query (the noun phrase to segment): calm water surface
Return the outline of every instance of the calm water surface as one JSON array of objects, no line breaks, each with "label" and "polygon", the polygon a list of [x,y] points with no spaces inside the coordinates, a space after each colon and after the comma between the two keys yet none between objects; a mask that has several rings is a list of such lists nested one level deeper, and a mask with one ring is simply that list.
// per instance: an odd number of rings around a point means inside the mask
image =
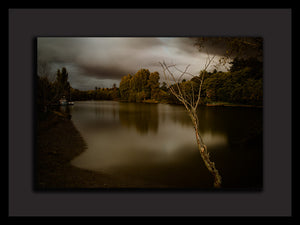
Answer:
[{"label": "calm water surface", "polygon": [[[177,188],[211,188],[213,184],[213,178],[204,165],[197,148],[193,126],[184,107],[175,105],[161,104],[123,103],[111,101],[81,101],[71,107],[72,120],[88,145],[86,151],[72,160],[71,164],[80,168],[108,174],[119,179],[122,187]],[[222,188],[262,188],[262,109],[230,107],[201,107],[199,111],[200,131],[203,139],[209,150],[211,157],[220,173],[223,179]]]}]

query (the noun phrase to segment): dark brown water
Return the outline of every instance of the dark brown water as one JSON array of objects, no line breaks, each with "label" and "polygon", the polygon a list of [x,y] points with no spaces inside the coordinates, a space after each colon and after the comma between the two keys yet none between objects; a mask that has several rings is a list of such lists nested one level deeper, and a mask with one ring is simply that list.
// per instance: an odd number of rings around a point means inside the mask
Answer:
[{"label": "dark brown water", "polygon": [[[124,186],[140,188],[144,187],[191,188],[213,188],[213,178],[204,165],[197,148],[193,126],[183,106],[161,104],[123,103],[111,101],[85,101],[77,102],[71,108],[72,119],[75,125],[82,135],[88,146],[87,150],[73,160],[72,165],[80,168],[97,171],[121,178]],[[262,132],[262,109],[230,107],[200,107],[199,112],[200,132],[214,162],[223,179],[222,187],[228,189],[256,189],[262,187]]]}]

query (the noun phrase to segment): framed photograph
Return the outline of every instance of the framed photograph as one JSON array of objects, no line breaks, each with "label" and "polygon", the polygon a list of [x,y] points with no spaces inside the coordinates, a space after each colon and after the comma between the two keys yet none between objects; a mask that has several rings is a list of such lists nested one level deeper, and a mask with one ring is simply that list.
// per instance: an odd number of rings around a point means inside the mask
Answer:
[{"label": "framed photograph", "polygon": [[182,216],[291,216],[292,183],[291,108],[291,57],[292,9],[9,9],[9,149],[8,153],[9,165],[9,216]]},{"label": "framed photograph", "polygon": [[37,121],[36,170],[37,178],[35,186],[39,189],[115,189],[130,188],[139,189],[188,189],[207,190],[217,188],[224,190],[262,190],[263,184],[263,39],[259,37],[37,37],[37,66],[36,99]]}]

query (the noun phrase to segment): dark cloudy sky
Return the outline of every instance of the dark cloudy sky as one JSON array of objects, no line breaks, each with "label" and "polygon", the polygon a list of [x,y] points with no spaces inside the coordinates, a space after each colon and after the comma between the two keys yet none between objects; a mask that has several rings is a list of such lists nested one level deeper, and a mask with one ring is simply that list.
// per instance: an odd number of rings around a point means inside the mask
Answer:
[{"label": "dark cloudy sky", "polygon": [[176,64],[180,69],[184,69],[186,65],[190,65],[189,72],[198,75],[204,66],[207,55],[198,51],[197,47],[194,46],[195,40],[192,38],[176,38],[172,37],[164,38],[151,38],[153,37],[137,38],[130,37],[128,38],[119,38],[115,37],[111,38],[102,37],[98,38],[92,37],[87,38],[45,37],[40,37],[37,41],[37,60],[38,64],[47,64],[48,72],[54,77],[57,70],[65,66],[69,74],[69,80],[72,87],[82,90],[94,89],[96,87],[112,87],[113,83],[119,84],[121,77],[130,74],[135,74],[140,68],[149,69],[151,73],[156,71],[160,73],[161,83],[163,79],[162,70],[159,63],[164,61],[168,64]]}]

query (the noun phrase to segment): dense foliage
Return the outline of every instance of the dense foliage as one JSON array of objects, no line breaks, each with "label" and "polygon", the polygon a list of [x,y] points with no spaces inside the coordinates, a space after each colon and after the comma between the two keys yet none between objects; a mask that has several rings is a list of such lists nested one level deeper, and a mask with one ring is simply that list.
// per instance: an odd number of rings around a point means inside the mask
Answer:
[{"label": "dense foliage", "polygon": [[[200,87],[201,76],[204,75],[204,78],[201,92],[202,104],[213,102],[224,102],[240,104],[257,105],[263,105],[263,63],[255,58],[242,59],[244,58],[235,58],[231,63],[230,71],[225,72],[214,70],[213,72],[201,71],[198,77],[195,77],[188,81],[184,80],[178,84],[187,99],[190,99],[197,95]],[[159,82],[160,77],[158,72],[150,73],[150,71],[146,69],[141,69],[133,76],[129,74],[123,77],[122,78],[120,84],[120,96],[122,100],[133,102],[141,102],[149,99],[161,102],[176,103],[180,104],[176,97],[172,95],[167,88],[165,83],[161,86]]]},{"label": "dense foliage", "polygon": [[[37,98],[36,102],[39,111],[46,111],[52,105],[58,104],[59,99],[64,96],[69,101],[92,100],[118,100],[132,102],[160,102],[176,104],[180,104],[176,97],[169,91],[165,82],[159,83],[160,77],[159,72],[151,72],[147,69],[141,69],[134,75],[129,74],[122,77],[118,88],[115,84],[110,88],[96,88],[93,90],[84,91],[72,88],[68,81],[68,73],[65,67],[57,71],[55,82],[50,82],[46,76],[37,76]],[[186,98],[191,98],[197,95],[200,87],[200,77],[204,74],[204,78],[201,93],[201,104],[216,102],[226,102],[239,104],[256,105],[263,105],[263,63],[255,58],[242,59],[244,58],[235,58],[231,63],[230,70],[225,72],[214,70],[213,72],[201,71],[199,75],[188,81],[184,80],[178,84],[181,90],[184,91]]]},{"label": "dense foliage", "polygon": [[212,73],[208,73],[204,81],[203,86],[203,90],[205,93],[207,101],[220,101],[243,104],[256,105],[263,105],[263,75],[262,62],[259,61],[253,58],[246,59],[240,59],[236,58],[231,64],[230,71],[226,72],[219,72],[215,71]]},{"label": "dense foliage", "polygon": [[36,79],[37,85],[37,95],[36,104],[39,111],[43,111],[45,112],[47,111],[49,106],[53,105],[58,103],[59,99],[63,97],[63,96],[69,100],[71,95],[70,91],[71,87],[68,81],[68,73],[65,67],[63,67],[62,70],[57,70],[56,78],[54,82],[50,82],[47,76],[39,75],[38,74]]},{"label": "dense foliage", "polygon": [[118,100],[119,98],[119,90],[116,86],[115,83],[112,88],[101,88],[95,87],[95,90],[91,90],[85,91],[80,90],[71,88],[71,100],[73,101],[92,100]]},{"label": "dense foliage", "polygon": [[160,77],[158,72],[154,72],[152,73],[147,69],[141,69],[134,75],[133,76],[129,74],[129,75],[122,77],[119,88],[121,100],[123,100],[131,102],[141,102],[147,100],[154,100],[158,101],[162,100],[163,90],[160,89],[160,85],[159,81]]}]

